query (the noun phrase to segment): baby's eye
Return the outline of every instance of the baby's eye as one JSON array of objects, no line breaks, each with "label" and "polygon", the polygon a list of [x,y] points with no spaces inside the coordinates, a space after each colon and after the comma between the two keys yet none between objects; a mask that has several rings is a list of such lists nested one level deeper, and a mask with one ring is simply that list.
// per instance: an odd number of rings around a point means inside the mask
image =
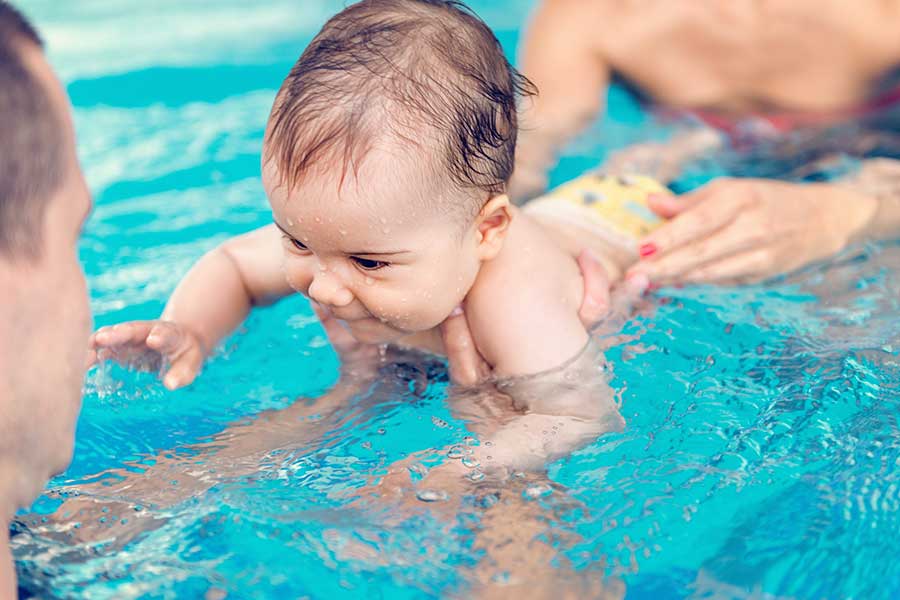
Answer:
[{"label": "baby's eye", "polygon": [[389,263],[382,261],[373,260],[360,257],[351,257],[351,260],[353,260],[359,268],[369,271],[381,269],[385,267],[389,266]]},{"label": "baby's eye", "polygon": [[292,245],[298,250],[302,252],[309,252],[308,248],[304,244],[298,240],[287,236],[284,236],[289,239]]}]

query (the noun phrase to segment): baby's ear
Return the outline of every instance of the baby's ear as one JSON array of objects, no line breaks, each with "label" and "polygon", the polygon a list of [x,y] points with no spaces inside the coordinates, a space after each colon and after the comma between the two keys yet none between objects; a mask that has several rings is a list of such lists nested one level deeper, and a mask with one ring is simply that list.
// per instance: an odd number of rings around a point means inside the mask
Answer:
[{"label": "baby's ear", "polygon": [[492,197],[483,207],[476,220],[476,227],[478,234],[478,251],[480,260],[489,260],[494,258],[501,249],[510,225],[512,218],[509,199],[506,193]]}]

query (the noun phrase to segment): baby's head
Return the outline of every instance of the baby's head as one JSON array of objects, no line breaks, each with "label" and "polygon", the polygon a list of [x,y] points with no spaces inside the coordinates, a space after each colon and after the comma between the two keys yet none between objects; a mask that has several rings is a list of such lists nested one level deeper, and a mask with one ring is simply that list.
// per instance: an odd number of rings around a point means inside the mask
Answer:
[{"label": "baby's head", "polygon": [[384,342],[440,324],[467,295],[483,262],[492,259],[501,249],[511,217],[505,190],[513,169],[517,130],[516,103],[518,95],[532,86],[510,66],[490,29],[460,3],[442,0],[363,0],[333,17],[306,49],[282,85],[269,118],[263,154],[263,180],[277,225],[284,231],[285,270],[291,285],[346,320],[352,333],[361,341]]}]

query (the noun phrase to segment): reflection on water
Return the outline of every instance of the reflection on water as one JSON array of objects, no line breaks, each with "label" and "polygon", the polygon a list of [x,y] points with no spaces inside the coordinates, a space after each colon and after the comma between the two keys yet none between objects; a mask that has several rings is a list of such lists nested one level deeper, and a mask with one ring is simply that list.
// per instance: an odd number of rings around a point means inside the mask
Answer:
[{"label": "reflection on water", "polygon": [[[900,592],[898,525],[900,440],[898,433],[900,247],[890,244],[856,249],[834,262],[761,287],[664,289],[646,300],[625,324],[597,331],[606,358],[592,363],[611,387],[595,397],[617,407],[626,426],[576,439],[548,468],[482,469],[510,446],[491,435],[519,414],[509,397],[452,390],[442,363],[412,354],[391,355],[373,382],[338,381],[338,362],[305,302],[296,298],[254,315],[189,389],[167,394],[152,377],[109,367],[89,375],[74,464],[14,527],[13,543],[23,588],[43,597],[312,597],[316,598],[490,596],[676,598],[893,598]],[[228,1],[212,12],[178,3],[127,8],[104,2],[79,3],[79,11],[40,1],[25,3],[49,37],[51,53],[74,97],[81,153],[98,204],[81,245],[98,325],[156,316],[177,280],[200,254],[226,237],[270,221],[258,177],[258,153],[266,111],[282,74],[325,16],[344,3],[269,3],[263,8]],[[679,185],[688,188],[724,171],[811,180],[839,175],[869,153],[897,154],[896,127],[874,137],[866,123],[747,146],[692,163]],[[601,159],[608,149],[665,132],[622,89],[613,89],[603,138],[586,136],[573,145],[554,178],[565,179]],[[520,2],[472,2],[512,48],[524,8]],[[536,436],[558,439],[570,424],[551,423]],[[559,387],[536,394],[553,401]],[[235,21],[249,33],[234,37]]]}]

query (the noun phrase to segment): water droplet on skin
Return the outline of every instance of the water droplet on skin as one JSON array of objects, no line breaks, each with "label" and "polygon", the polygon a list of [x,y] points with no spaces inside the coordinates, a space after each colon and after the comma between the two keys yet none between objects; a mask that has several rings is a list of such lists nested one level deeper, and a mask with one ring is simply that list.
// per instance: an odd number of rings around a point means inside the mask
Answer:
[{"label": "water droplet on skin", "polygon": [[447,452],[447,457],[451,459],[458,459],[463,458],[464,454],[462,446],[457,445],[453,445]]},{"label": "water droplet on skin", "polygon": [[438,502],[445,501],[450,497],[444,490],[435,490],[425,489],[417,491],[416,496],[420,501],[427,502]]},{"label": "water droplet on skin", "polygon": [[[496,493],[490,493],[478,499],[480,506],[484,508],[489,508],[495,505],[499,500],[499,495]],[[482,475],[483,478],[483,472]]]},{"label": "water droplet on skin", "polygon": [[287,221],[288,226],[292,226],[294,225],[294,221],[290,218],[288,218]]},{"label": "water droplet on skin", "polygon": [[309,241],[309,237],[308,236],[304,236],[302,239],[303,242],[307,242]]},{"label": "water droplet on skin", "polygon": [[382,224],[387,224],[387,219],[384,217],[382,217],[379,219]]},{"label": "water droplet on skin", "polygon": [[316,217],[315,220],[316,223],[320,223],[322,222],[320,217]]},{"label": "water droplet on skin", "polygon": [[297,218],[298,223],[303,223],[303,218],[299,216]]},{"label": "water droplet on skin", "polygon": [[485,475],[482,471],[476,469],[471,471],[471,472],[467,474],[467,478],[471,481],[475,482],[480,481],[484,479]]},{"label": "water droplet on skin", "polygon": [[345,230],[339,230],[339,234],[342,236],[346,236],[347,235],[347,231]]},{"label": "water droplet on skin", "polygon": [[373,285],[374,283],[374,279],[370,277],[366,277],[365,280],[366,285]]},{"label": "water droplet on skin", "polygon": [[486,441],[485,444],[485,446],[489,447],[493,446],[493,442],[491,441]]},{"label": "water droplet on skin", "polygon": [[472,436],[466,436],[463,441],[468,446],[473,446],[478,445],[478,440]]},{"label": "water droplet on skin", "polygon": [[480,463],[474,457],[466,456],[462,458],[461,462],[466,468],[474,469],[480,466]]}]

